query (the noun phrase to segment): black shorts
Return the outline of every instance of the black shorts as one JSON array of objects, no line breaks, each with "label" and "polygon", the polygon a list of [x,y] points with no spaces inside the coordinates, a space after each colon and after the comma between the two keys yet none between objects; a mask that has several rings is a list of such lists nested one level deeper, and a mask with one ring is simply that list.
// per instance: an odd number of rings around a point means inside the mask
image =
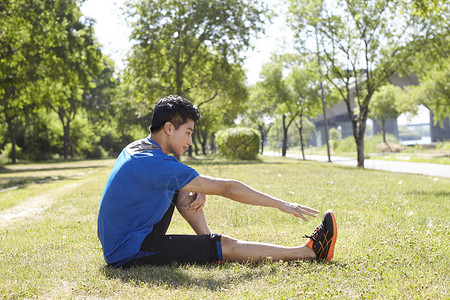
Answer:
[{"label": "black shorts", "polygon": [[182,263],[195,263],[202,264],[219,262],[223,261],[221,242],[221,234],[193,235],[165,235],[170,224],[178,196],[178,193],[176,193],[169,208],[164,215],[160,222],[154,225],[152,232],[145,238],[141,245],[139,256],[120,266],[126,268],[139,265],[167,265],[175,262]]}]

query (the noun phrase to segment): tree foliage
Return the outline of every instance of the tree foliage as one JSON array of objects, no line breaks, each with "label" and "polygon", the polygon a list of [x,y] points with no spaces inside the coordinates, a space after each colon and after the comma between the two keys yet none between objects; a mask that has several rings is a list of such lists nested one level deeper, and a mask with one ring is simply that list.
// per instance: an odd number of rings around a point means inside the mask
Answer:
[{"label": "tree foliage", "polygon": [[[0,8],[0,105],[1,118],[7,124],[9,140],[12,145],[12,158],[13,164],[16,160],[16,133],[15,122],[23,115],[33,109],[36,100],[31,97],[34,88],[39,79],[38,72],[38,67],[41,60],[41,43],[51,43],[56,33],[53,29],[52,24],[46,18],[42,18],[42,23],[39,18],[45,10],[45,6],[43,1],[24,1],[0,1]],[[44,36],[44,32],[49,33]]]},{"label": "tree foliage", "polygon": [[383,142],[387,143],[386,142],[386,135],[385,124],[387,119],[392,118],[396,119],[401,114],[399,101],[401,100],[402,91],[399,87],[391,85],[385,85],[375,92],[372,100],[369,105],[370,113],[370,117],[376,120],[381,120],[381,124],[383,137]]},{"label": "tree foliage", "polygon": [[444,59],[441,59],[436,63],[428,67],[430,68],[420,77],[420,86],[409,86],[406,92],[406,97],[413,100],[415,103],[424,105],[434,113],[434,119],[435,125],[440,121],[442,125],[445,119],[450,117],[450,58],[448,57]]},{"label": "tree foliage", "polygon": [[[2,1],[1,6],[2,17],[0,23],[2,31],[0,38],[1,47],[0,74],[0,96],[2,114],[9,128],[11,144],[15,147],[15,134],[14,121],[25,112],[29,113],[43,105],[52,109],[60,116],[64,129],[64,153],[67,158],[66,144],[70,141],[70,124],[81,105],[83,90],[87,88],[99,69],[97,65],[101,55],[93,36],[93,29],[91,20],[83,18],[76,1],[65,1],[61,0],[47,1],[38,1],[19,0],[15,1]],[[15,160],[15,154],[13,149],[13,163]]]},{"label": "tree foliage", "polygon": [[[143,101],[150,99],[155,99],[168,94],[176,94],[186,96],[198,89],[210,89],[210,84],[218,84],[223,77],[234,69],[233,64],[241,62],[240,53],[249,46],[251,34],[262,30],[265,8],[252,1],[239,1],[235,0],[219,1],[192,0],[186,1],[157,1],[141,0],[136,2],[128,2],[128,11],[133,30],[131,38],[136,42],[129,57],[130,71],[127,75],[136,80],[136,85],[143,93],[138,100]],[[212,89],[213,92],[207,100],[215,96],[216,89]]]}]

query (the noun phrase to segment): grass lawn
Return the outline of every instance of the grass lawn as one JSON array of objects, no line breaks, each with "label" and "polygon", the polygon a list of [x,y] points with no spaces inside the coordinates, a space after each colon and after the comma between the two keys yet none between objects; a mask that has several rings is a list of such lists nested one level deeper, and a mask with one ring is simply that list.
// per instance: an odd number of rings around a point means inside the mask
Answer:
[{"label": "grass lawn", "polygon": [[[124,271],[106,267],[96,232],[97,211],[103,188],[114,160],[83,161],[52,164],[11,165],[0,167],[0,230],[0,299],[40,298],[66,299],[70,298],[147,299],[256,299],[318,298],[323,299],[450,299],[450,248],[449,244],[450,202],[450,179],[358,169],[309,161],[262,157],[260,162],[232,163],[213,158],[186,161],[202,174],[241,180],[251,186],[288,201],[297,202],[325,211],[330,208],[335,212],[338,225],[338,236],[334,259],[332,263],[267,261],[256,264],[227,263],[219,265],[176,265],[165,267],[139,267]],[[273,209],[247,206],[217,197],[209,197],[205,209],[211,230],[237,238],[292,246],[305,243],[303,235],[311,233],[321,220],[317,219],[305,223],[296,218]],[[193,234],[194,233],[176,212],[169,231],[173,233]]]}]

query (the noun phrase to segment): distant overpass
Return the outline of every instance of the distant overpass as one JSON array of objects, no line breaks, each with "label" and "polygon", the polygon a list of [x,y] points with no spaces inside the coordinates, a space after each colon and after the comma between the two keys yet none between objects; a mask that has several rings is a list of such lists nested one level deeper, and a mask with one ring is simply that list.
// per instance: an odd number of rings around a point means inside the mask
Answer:
[{"label": "distant overpass", "polygon": [[[352,124],[348,115],[346,103],[342,101],[327,109],[326,112],[328,131],[332,128],[338,128],[340,129],[342,140],[353,135],[353,131]],[[432,111],[430,111],[430,128],[431,142],[450,140],[450,129],[449,118],[445,118],[443,128],[439,125],[443,122],[439,122],[435,127],[434,122],[434,115]],[[315,126],[316,130],[316,134],[313,138],[310,144],[314,146],[322,146],[325,142],[325,135],[323,113],[316,118],[311,120]],[[393,76],[389,79],[393,85],[398,86],[402,88],[406,86],[414,85],[418,85],[418,77],[414,74],[402,77],[398,76]],[[398,128],[396,119],[387,119],[385,125],[386,133],[392,134],[398,138]],[[374,135],[382,132],[381,126],[381,122],[377,122],[377,120],[373,120],[373,129]],[[351,93],[351,109],[355,109],[354,97],[354,93]]]}]

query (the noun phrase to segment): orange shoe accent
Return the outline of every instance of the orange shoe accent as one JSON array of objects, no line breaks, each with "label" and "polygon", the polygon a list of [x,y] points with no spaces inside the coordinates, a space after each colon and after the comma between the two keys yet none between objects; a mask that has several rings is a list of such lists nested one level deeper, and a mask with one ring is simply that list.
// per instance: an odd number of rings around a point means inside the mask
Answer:
[{"label": "orange shoe accent", "polygon": [[333,234],[327,256],[326,261],[330,261],[333,259],[334,253],[334,247],[336,242],[337,236],[337,226],[334,214],[331,210],[327,211],[328,212],[329,212],[332,218],[333,226]]},{"label": "orange shoe accent", "polygon": [[312,249],[313,249],[313,245],[314,241],[310,238],[308,238],[306,242],[306,246]]}]

